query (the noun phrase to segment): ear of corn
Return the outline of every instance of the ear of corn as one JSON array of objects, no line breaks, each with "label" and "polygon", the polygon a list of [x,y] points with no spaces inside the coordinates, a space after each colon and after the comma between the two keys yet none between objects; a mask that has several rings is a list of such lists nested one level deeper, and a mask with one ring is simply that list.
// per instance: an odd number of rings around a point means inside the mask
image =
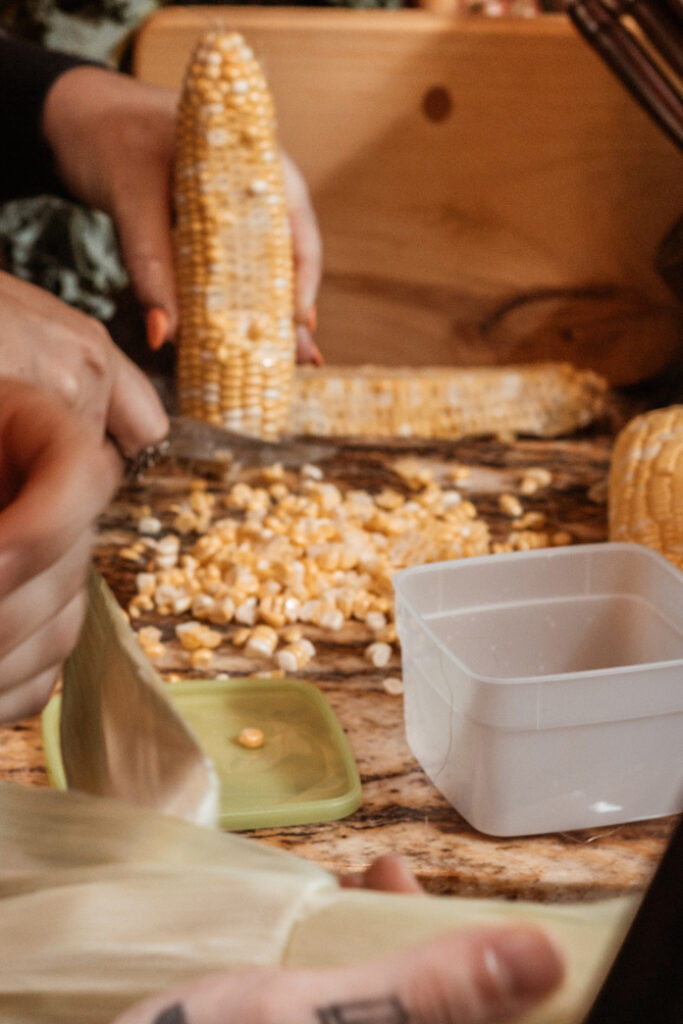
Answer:
[{"label": "ear of corn", "polygon": [[504,367],[455,368],[447,367],[393,368],[380,366],[299,368],[295,381],[290,423],[292,433],[346,436],[451,438],[491,434],[505,436],[522,434],[549,437],[570,433],[594,421],[605,410],[606,382],[592,371],[581,371],[568,364],[546,363]]},{"label": "ear of corn", "polygon": [[178,113],[175,188],[176,222],[175,245],[180,311],[177,381],[180,412],[249,434],[270,438],[278,436],[285,423],[290,402],[295,350],[293,322],[293,274],[291,242],[281,164],[277,148],[273,102],[257,60],[237,33],[209,32],[200,40],[187,71]]},{"label": "ear of corn", "polygon": [[641,543],[658,551],[683,570],[683,406],[676,405],[642,414],[626,425],[617,438],[612,458],[609,480],[609,535],[611,540]]}]

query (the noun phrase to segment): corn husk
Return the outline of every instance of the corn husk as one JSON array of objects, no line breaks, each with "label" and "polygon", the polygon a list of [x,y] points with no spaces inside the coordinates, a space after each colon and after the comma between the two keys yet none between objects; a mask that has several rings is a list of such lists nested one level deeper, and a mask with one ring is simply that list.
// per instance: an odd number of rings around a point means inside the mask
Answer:
[{"label": "corn husk", "polygon": [[60,734],[65,775],[69,787],[97,795],[118,797],[132,803],[176,815],[201,824],[213,824],[217,821],[219,786],[214,766],[202,750],[194,734],[166,696],[163,683],[146,657],[106,583],[92,570],[88,586],[88,612],[76,647],[64,666]]},{"label": "corn husk", "polygon": [[298,858],[247,839],[194,824],[182,817],[209,820],[204,811],[213,782],[211,768],[191,732],[168,702],[156,673],[145,659],[104,583],[92,576],[88,620],[66,671],[61,730],[69,785],[95,793],[38,791],[0,783],[0,1018],[4,1024],[109,1024],[119,1013],[143,997],[215,970],[251,966],[324,967],[361,963],[454,929],[523,919],[547,926],[567,952],[570,970],[563,989],[540,1009],[519,1019],[526,1024],[579,1024],[637,907],[635,898],[583,905],[542,905],[486,899],[415,897],[339,888],[332,875]]},{"label": "corn husk", "polygon": [[484,899],[404,896],[338,888],[332,875],[300,859],[250,840],[107,799],[0,784],[0,1018],[4,1024],[110,1024],[116,1015],[141,998],[213,970],[250,965],[325,967],[364,961],[454,929],[509,920],[534,921],[546,926],[566,949],[569,960],[568,980],[559,994],[541,1008],[521,1019],[527,1024],[579,1024],[635,910],[637,899],[620,899],[588,905],[539,905]]}]

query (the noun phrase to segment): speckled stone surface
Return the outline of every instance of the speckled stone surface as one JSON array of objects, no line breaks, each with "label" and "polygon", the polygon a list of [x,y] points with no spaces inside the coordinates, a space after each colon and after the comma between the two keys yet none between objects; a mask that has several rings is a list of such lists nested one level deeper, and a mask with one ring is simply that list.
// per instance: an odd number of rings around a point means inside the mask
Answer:
[{"label": "speckled stone surface", "polygon": [[[358,872],[381,853],[401,853],[429,892],[555,901],[589,900],[643,889],[654,869],[676,819],[669,818],[573,833],[498,839],[475,832],[430,783],[409,751],[404,735],[401,698],[384,692],[382,677],[401,674],[398,654],[388,669],[378,672],[362,656],[369,637],[362,624],[353,623],[335,635],[307,628],[317,648],[316,658],[300,675],[317,684],[332,705],[346,732],[358,764],[363,784],[363,806],[343,821],[254,832],[259,841],[297,853],[339,873]],[[473,467],[466,488],[496,535],[507,529],[497,509],[497,494],[510,488],[521,468],[532,464],[548,466],[554,473],[553,487],[529,502],[529,507],[542,509],[555,529],[568,529],[577,541],[597,541],[605,538],[604,482],[612,438],[600,434],[569,442],[521,442],[511,445],[486,441],[420,446],[419,455],[440,472],[456,461]],[[117,558],[116,549],[132,537],[129,515],[132,505],[148,504],[155,511],[183,492],[186,479],[179,472],[158,471],[142,486],[126,491],[103,519],[96,562],[122,603],[133,595],[135,568]],[[46,785],[38,719],[0,730],[0,777],[28,785]],[[387,464],[392,449],[357,446],[342,450],[326,475],[351,485],[381,488],[391,477]],[[265,664],[251,661],[239,650],[226,648],[209,674],[226,671],[235,676],[256,671]],[[181,651],[170,641],[159,671],[190,675]],[[173,635],[172,624],[164,627],[167,641]]]}]

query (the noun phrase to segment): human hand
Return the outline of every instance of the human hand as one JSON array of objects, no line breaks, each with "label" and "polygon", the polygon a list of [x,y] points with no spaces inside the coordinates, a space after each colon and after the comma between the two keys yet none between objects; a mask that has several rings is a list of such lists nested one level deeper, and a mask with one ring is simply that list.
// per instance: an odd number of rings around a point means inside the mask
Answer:
[{"label": "human hand", "polygon": [[281,150],[280,155],[282,160],[285,188],[291,226],[295,277],[295,314],[297,353],[297,362],[322,364],[323,358],[314,340],[316,325],[316,299],[322,273],[322,245],[318,225],[306,183],[300,171],[288,154]]},{"label": "human hand", "polygon": [[307,1024],[348,1020],[364,1024],[381,1020],[389,1024],[487,1024],[511,1019],[530,1009],[557,988],[563,973],[562,958],[549,938],[538,927],[511,926],[470,929],[451,933],[377,961],[335,969],[286,971],[274,969],[244,968],[207,976],[139,1004],[118,1018],[115,1024],[218,1024],[237,1019],[243,1024]]},{"label": "human hand", "polygon": [[132,455],[145,445],[159,441],[167,431],[167,419],[156,393],[144,374],[117,348],[100,322],[69,306],[44,290],[0,271],[0,371],[3,376],[28,382],[57,397],[83,416],[95,439],[99,441],[106,430],[125,454]]},{"label": "human hand", "polygon": [[[201,978],[133,1007],[113,1024],[220,1024],[235,1017],[245,1024],[304,1024],[348,1019],[361,1023],[379,1020],[392,1024],[490,1024],[512,1018],[542,1000],[556,988],[563,976],[563,957],[543,930],[525,924],[456,931],[373,963],[328,970],[307,971],[243,968]],[[363,873],[342,877],[341,886],[416,896],[423,891],[404,860],[396,855],[384,855],[373,862]]]},{"label": "human hand", "polygon": [[85,609],[84,583],[90,555],[94,519],[107,503],[119,482],[121,463],[112,445],[94,431],[83,430],[82,419],[64,407],[63,403],[20,381],[4,379],[0,379],[0,721],[11,721],[37,712],[46,703],[62,662],[75,643]]},{"label": "human hand", "polygon": [[[110,214],[115,222],[124,260],[137,298],[148,313],[152,346],[156,348],[175,335],[178,325],[178,308],[175,290],[171,233],[171,196],[177,92],[138,82],[129,77],[99,68],[78,66],[59,77],[47,96],[44,113],[44,132],[55,157],[58,173],[69,190],[79,199]],[[321,242],[306,183],[290,158],[282,153],[286,192],[292,229],[296,278],[294,303],[299,361],[322,361],[312,338],[315,322],[315,300],[321,273]],[[166,316],[156,316],[158,309]]]}]

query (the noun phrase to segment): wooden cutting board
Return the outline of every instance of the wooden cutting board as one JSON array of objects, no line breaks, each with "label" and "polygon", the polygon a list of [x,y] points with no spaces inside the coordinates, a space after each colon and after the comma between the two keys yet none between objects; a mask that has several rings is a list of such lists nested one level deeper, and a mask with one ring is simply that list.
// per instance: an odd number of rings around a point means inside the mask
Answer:
[{"label": "wooden cutting board", "polygon": [[204,28],[220,24],[243,33],[261,59],[276,99],[282,142],[303,169],[321,222],[325,253],[325,272],[319,307],[319,341],[329,363],[486,364],[551,358],[598,369],[613,383],[631,382],[654,374],[679,350],[682,316],[652,267],[656,246],[683,208],[680,155],[561,15],[525,19],[443,18],[426,11],[193,6],[167,9],[152,16],[140,32],[134,55],[134,73],[148,81],[177,87],[194,43]]}]

